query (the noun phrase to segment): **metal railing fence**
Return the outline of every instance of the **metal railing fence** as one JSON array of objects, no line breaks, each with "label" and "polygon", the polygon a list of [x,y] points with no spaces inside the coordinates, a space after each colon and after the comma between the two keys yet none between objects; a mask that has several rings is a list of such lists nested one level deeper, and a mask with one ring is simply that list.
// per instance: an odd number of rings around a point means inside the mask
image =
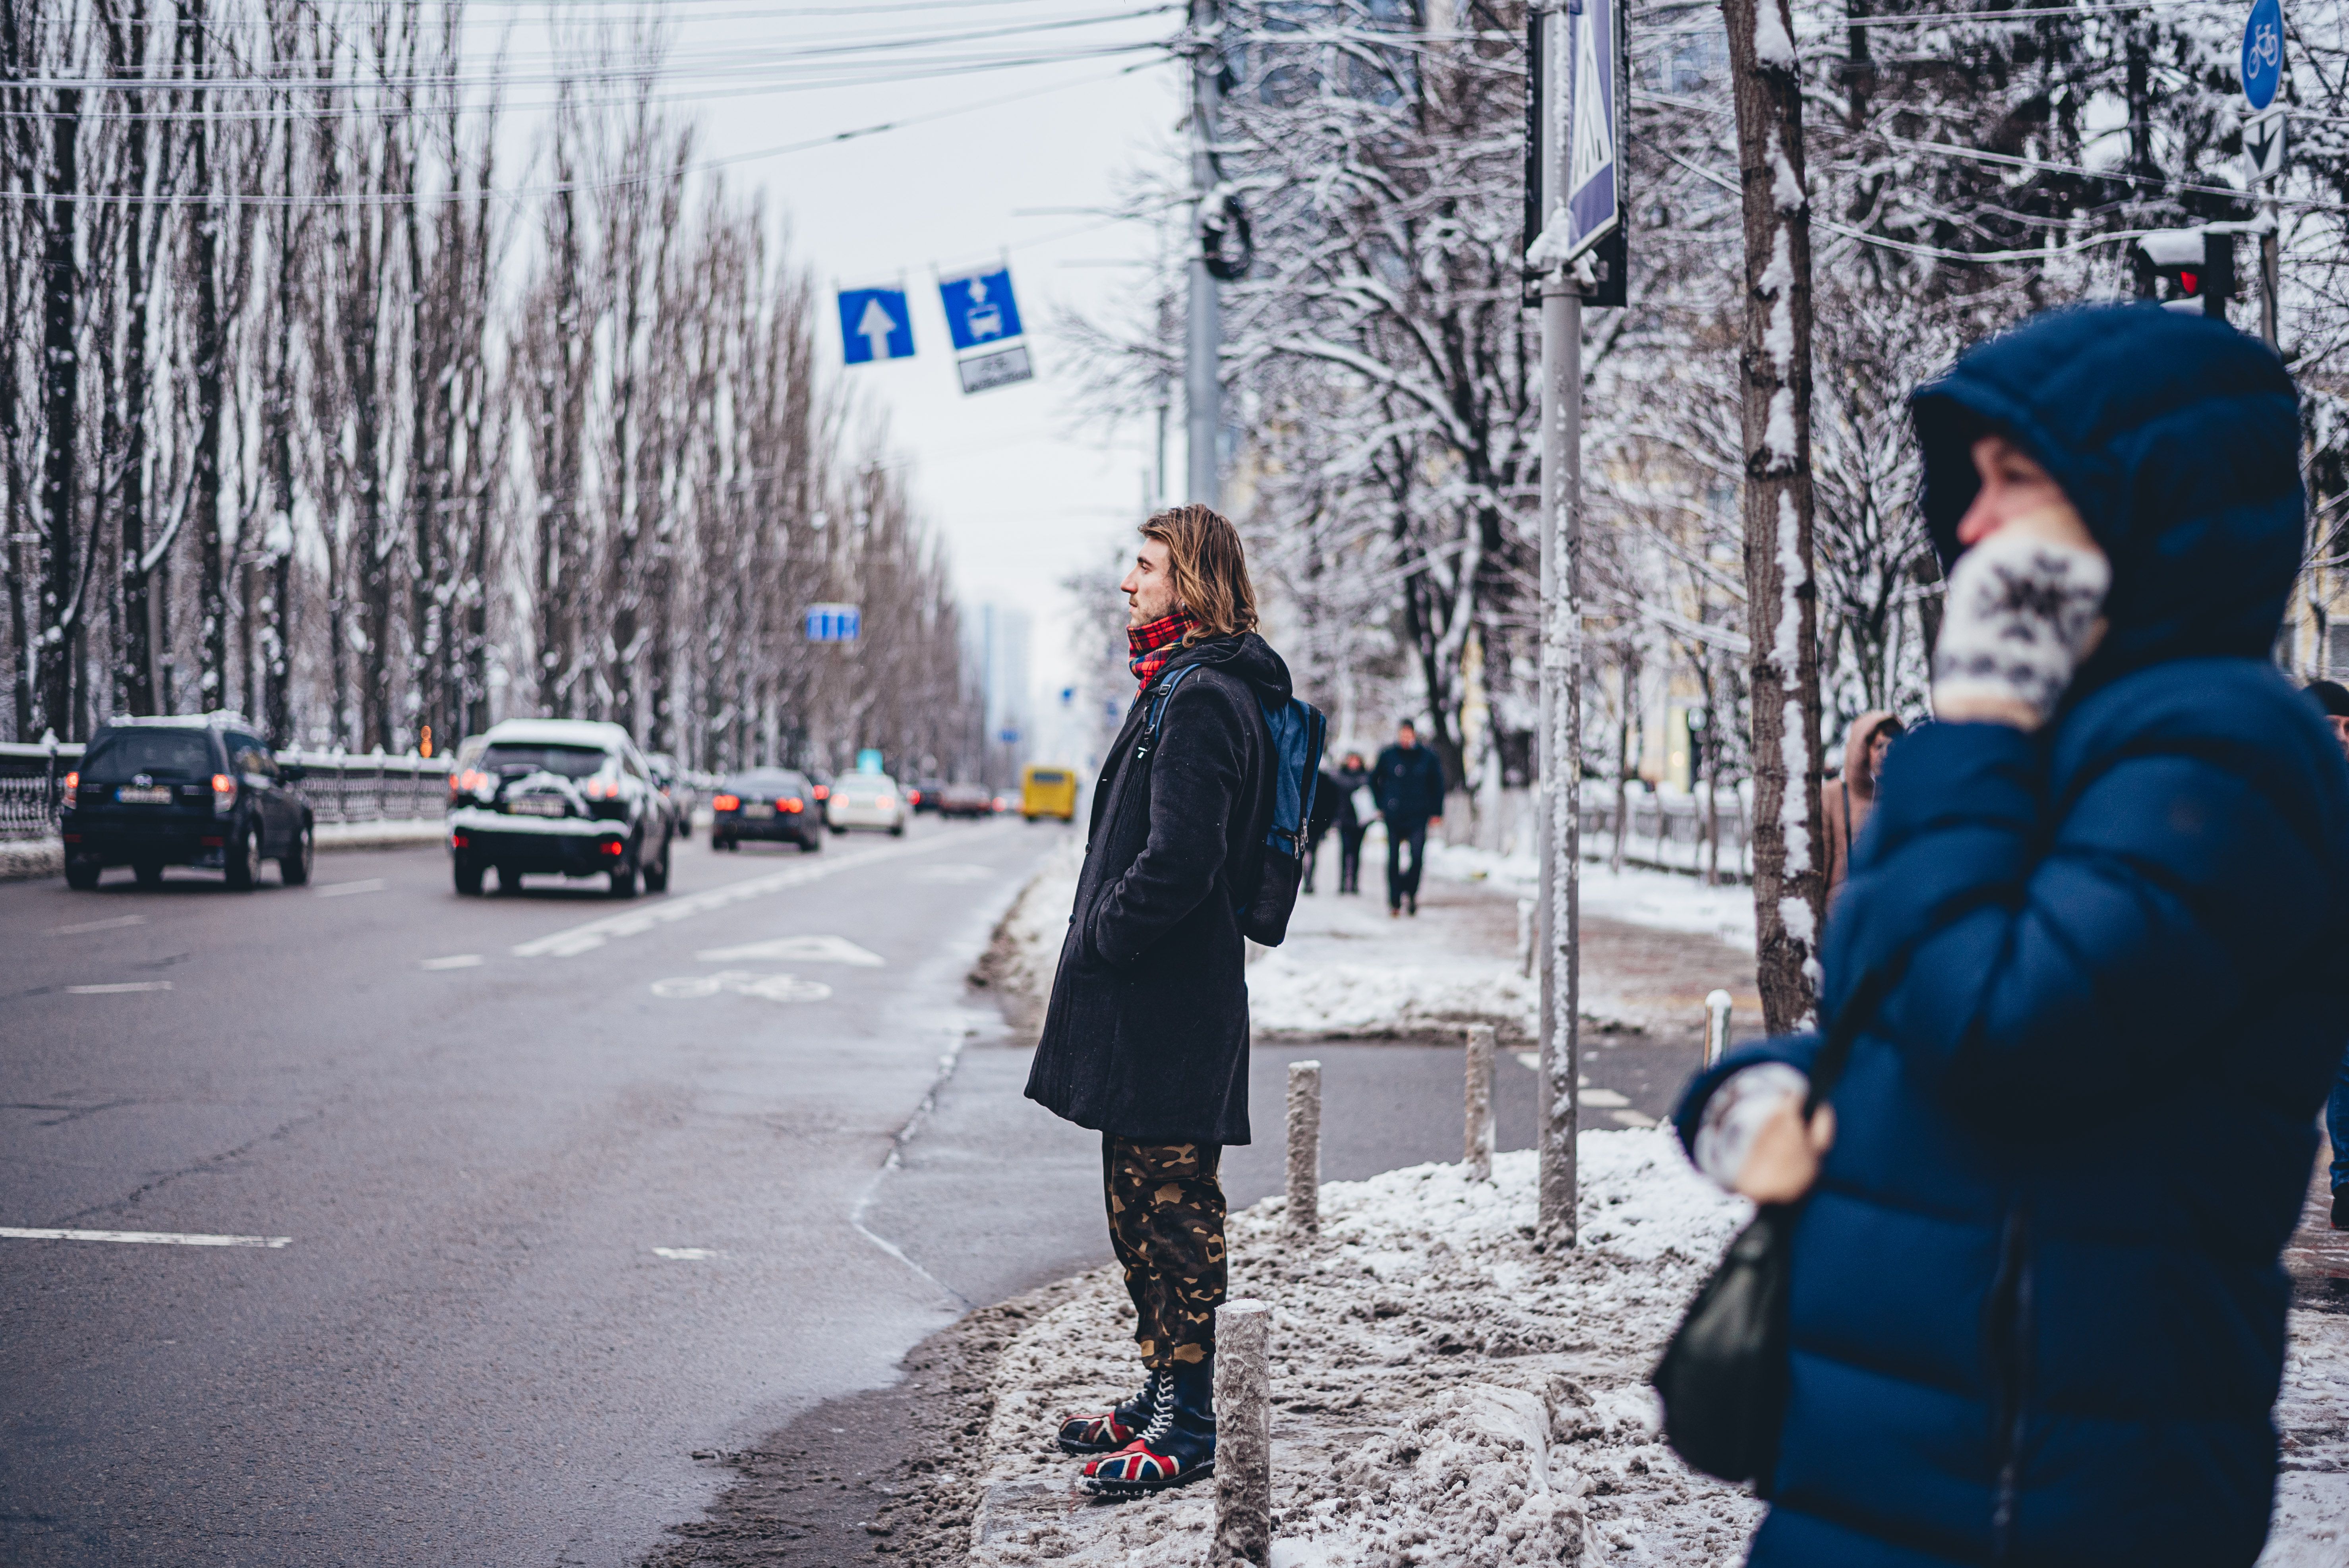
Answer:
[{"label": "metal railing fence", "polygon": [[[320,824],[434,818],[446,809],[448,758],[288,750],[278,753],[280,764],[300,766],[305,776],[292,786]],[[0,838],[39,838],[56,831],[63,798],[65,776],[75,769],[85,748],[78,744],[33,745],[0,742]]]}]

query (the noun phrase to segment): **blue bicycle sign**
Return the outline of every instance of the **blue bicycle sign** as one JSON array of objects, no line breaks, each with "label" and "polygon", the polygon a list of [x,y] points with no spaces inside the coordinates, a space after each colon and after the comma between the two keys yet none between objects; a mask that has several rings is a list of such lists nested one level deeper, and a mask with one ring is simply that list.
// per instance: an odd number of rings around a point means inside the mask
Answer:
[{"label": "blue bicycle sign", "polygon": [[2280,0],[2255,0],[2248,16],[2241,44],[2240,72],[2244,96],[2254,112],[2266,110],[2275,99],[2280,86],[2282,63],[2282,21]]}]

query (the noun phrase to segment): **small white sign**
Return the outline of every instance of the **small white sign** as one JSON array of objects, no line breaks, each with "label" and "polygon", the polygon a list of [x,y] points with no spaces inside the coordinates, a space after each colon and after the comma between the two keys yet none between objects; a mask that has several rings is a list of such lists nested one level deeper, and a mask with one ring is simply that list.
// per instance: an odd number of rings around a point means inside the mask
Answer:
[{"label": "small white sign", "polygon": [[2253,117],[2245,124],[2242,134],[2244,164],[2247,181],[2255,185],[2280,175],[2283,167],[2286,144],[2286,108],[2279,104]]},{"label": "small white sign", "polygon": [[962,389],[967,395],[1032,379],[1033,368],[1025,343],[1016,343],[996,352],[970,356],[957,361]]}]

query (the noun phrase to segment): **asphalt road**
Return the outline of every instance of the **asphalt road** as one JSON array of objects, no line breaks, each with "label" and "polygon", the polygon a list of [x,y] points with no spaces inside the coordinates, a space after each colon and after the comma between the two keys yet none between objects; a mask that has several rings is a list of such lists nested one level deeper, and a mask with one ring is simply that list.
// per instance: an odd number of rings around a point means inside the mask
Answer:
[{"label": "asphalt road", "polygon": [[[1096,1140],[1021,1099],[1028,1052],[987,996],[962,984],[995,920],[1061,829],[922,820],[907,839],[835,838],[822,853],[680,845],[671,892],[618,903],[586,884],[536,879],[521,897],[457,898],[437,850],[323,856],[313,888],[233,894],[194,872],[142,892],[118,872],[94,895],[50,881],[0,888],[0,1227],[257,1238],[255,1246],[0,1238],[0,1560],[12,1563],[633,1563],[701,1510],[725,1476],[692,1456],[736,1448],[893,1382],[901,1354],[964,1311],[1104,1260]],[[1323,1060],[1327,1180],[1459,1155],[1459,1054],[1455,1046],[1335,1043],[1260,1046],[1253,1072],[1258,1142],[1226,1161],[1236,1205],[1278,1189],[1285,1064]],[[1678,1081],[1678,1048],[1594,1040],[1586,1075],[1652,1115]],[[1502,1147],[1532,1140],[1532,1076],[1506,1051],[1495,1065]],[[886,1473],[887,1432],[841,1436]]]},{"label": "asphalt road", "polygon": [[825,1398],[888,1382],[904,1349],[955,1316],[961,1303],[855,1222],[901,1132],[964,1037],[1000,1023],[960,980],[1055,828],[920,821],[906,840],[853,834],[815,853],[681,846],[671,892],[621,903],[554,879],[511,898],[458,899],[436,850],[322,856],[313,887],[233,894],[194,872],[142,892],[119,872],[93,895],[39,882],[0,889],[0,1226],[289,1239],[281,1246],[158,1244],[0,1237],[0,1558],[11,1563],[620,1563],[635,1561],[716,1484],[690,1452],[775,1426]]}]

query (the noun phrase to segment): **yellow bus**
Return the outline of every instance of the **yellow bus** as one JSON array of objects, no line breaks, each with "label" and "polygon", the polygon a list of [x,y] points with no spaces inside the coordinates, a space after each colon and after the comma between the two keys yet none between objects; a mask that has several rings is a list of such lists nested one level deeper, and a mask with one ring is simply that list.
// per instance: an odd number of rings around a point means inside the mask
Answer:
[{"label": "yellow bus", "polygon": [[1073,822],[1077,795],[1077,780],[1073,769],[1061,765],[1029,765],[1022,774],[1021,813],[1030,823],[1041,817],[1056,817],[1064,821]]}]

